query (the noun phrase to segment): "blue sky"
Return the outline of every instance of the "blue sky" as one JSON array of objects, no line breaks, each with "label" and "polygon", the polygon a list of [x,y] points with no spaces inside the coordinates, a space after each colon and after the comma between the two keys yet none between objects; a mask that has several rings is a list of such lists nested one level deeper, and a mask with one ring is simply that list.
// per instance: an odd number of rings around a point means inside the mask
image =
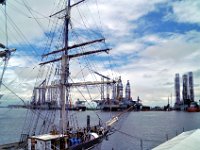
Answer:
[{"label": "blue sky", "polygon": [[[200,71],[199,67],[200,61],[200,48],[199,44],[200,40],[200,0],[122,0],[109,1],[103,0],[89,0],[87,2],[72,11],[72,22],[74,30],[80,33],[87,32],[82,26],[83,24],[82,19],[88,18],[84,22],[87,28],[98,33],[90,32],[92,37],[102,35],[106,38],[107,45],[112,48],[109,56],[104,54],[99,57],[93,57],[89,58],[101,69],[100,72],[114,78],[121,75],[124,83],[129,79],[132,89],[132,96],[135,100],[139,95],[145,105],[163,105],[167,103],[168,96],[174,95],[174,89],[173,85],[175,73],[179,73],[181,75],[190,71],[194,73],[195,90],[196,100],[200,100],[200,89],[199,85],[200,81]],[[14,90],[28,99],[31,94],[31,86],[34,82],[34,74],[31,78],[27,77],[27,73],[32,68],[36,67],[40,58],[38,54],[43,53],[43,49],[47,38],[45,33],[51,32],[48,15],[60,9],[63,1],[43,0],[40,4],[33,0],[25,1],[25,3],[32,7],[33,15],[37,18],[44,18],[42,19],[37,19],[38,23],[26,16],[32,16],[25,6],[24,8],[22,1],[16,0],[15,2],[9,1],[7,5],[8,15],[16,24],[21,31],[26,40],[14,30],[14,26],[11,21],[8,22],[9,32],[9,42],[11,46],[15,46],[18,50],[10,61],[10,68],[7,72],[5,78],[7,83],[9,83],[10,78],[17,79],[17,82],[24,82],[23,91],[29,90],[28,94],[21,93],[18,89]],[[5,41],[4,24],[2,20],[0,23],[0,42]],[[92,77],[86,72],[86,78],[90,79]],[[53,45],[52,49],[61,44],[63,42]],[[57,31],[61,25],[61,20],[59,20]],[[31,44],[34,49],[27,45],[27,41]],[[82,37],[78,40],[83,40],[89,36]],[[4,18],[0,10],[0,18]],[[84,13],[84,16],[80,16],[79,12]],[[31,66],[26,70],[26,66]],[[92,93],[95,97],[95,92]]]}]

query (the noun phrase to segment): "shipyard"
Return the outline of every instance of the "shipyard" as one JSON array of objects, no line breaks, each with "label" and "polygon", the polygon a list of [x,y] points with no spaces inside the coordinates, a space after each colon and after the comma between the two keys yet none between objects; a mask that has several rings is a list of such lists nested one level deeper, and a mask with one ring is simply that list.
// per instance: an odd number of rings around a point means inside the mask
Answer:
[{"label": "shipyard", "polygon": [[[77,99],[76,101],[72,103],[72,100],[70,100],[69,105],[66,106],[66,109],[73,110],[79,110],[83,111],[88,110],[94,110],[113,111],[124,110],[132,106],[134,111],[135,110],[139,110],[143,107],[141,101],[138,96],[137,100],[133,100],[131,96],[131,89],[130,85],[129,80],[127,81],[125,89],[125,97],[123,97],[123,95],[124,91],[122,81],[120,76],[119,79],[111,85],[105,85],[107,86],[101,85],[101,99],[99,100],[94,100],[89,102],[89,101]],[[53,91],[51,90],[50,92],[50,90],[45,93],[45,91],[41,88],[39,88],[39,89],[35,91],[34,99],[29,103],[31,104],[19,105],[10,105],[7,107],[18,107],[34,109],[45,109],[49,110],[54,109],[61,109],[58,102],[53,94],[52,95]],[[49,97],[47,101],[45,101],[45,95],[51,95],[51,99]],[[38,93],[41,93],[44,92],[43,96],[36,98]],[[110,94],[109,92],[110,87],[112,90],[112,98],[110,98]],[[105,91],[104,89],[106,89],[106,93]]]},{"label": "shipyard", "polygon": [[41,1],[33,0],[0,0],[0,126],[0,149],[19,150],[147,150],[199,150],[200,122],[199,118],[200,112],[200,71],[199,67],[200,47],[200,26],[199,11],[200,1],[176,0],[172,1],[160,0],[144,0],[140,1],[126,0],[122,1],[90,0],[45,0]]}]

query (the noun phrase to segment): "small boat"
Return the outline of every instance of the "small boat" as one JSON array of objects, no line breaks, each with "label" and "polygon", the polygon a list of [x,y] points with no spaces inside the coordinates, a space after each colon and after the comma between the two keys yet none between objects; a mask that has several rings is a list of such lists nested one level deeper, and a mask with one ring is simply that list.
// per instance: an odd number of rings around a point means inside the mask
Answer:
[{"label": "small boat", "polygon": [[186,111],[189,112],[200,112],[200,109],[198,104],[196,103],[198,102],[191,102],[190,106],[188,107]]},{"label": "small boat", "polygon": [[86,104],[85,106],[86,101],[82,101],[78,99],[75,104],[74,110],[75,108],[75,110],[84,111],[86,110]]}]

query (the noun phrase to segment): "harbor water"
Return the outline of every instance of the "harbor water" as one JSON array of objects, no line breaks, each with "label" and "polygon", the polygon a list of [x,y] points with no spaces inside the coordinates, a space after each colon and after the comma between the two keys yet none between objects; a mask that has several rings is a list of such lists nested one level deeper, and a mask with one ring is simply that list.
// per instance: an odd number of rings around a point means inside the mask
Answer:
[{"label": "harbor water", "polygon": [[[144,150],[151,149],[156,146],[160,144],[168,139],[170,139],[184,131],[200,128],[200,113],[192,113],[171,111],[167,112],[155,111],[150,111],[148,112],[130,112],[124,115],[118,122],[115,126],[116,131],[112,135],[108,137],[108,139],[103,141],[101,148],[103,150],[139,150],[143,149]],[[4,108],[0,108],[0,144],[4,144],[18,141],[23,128],[27,110],[25,109]],[[89,115],[91,116],[91,124],[96,124],[99,120],[97,114],[104,122],[119,112],[112,112],[90,111],[79,112],[77,111],[71,111],[68,115],[76,115],[78,120],[79,126],[86,126],[86,116]]]}]

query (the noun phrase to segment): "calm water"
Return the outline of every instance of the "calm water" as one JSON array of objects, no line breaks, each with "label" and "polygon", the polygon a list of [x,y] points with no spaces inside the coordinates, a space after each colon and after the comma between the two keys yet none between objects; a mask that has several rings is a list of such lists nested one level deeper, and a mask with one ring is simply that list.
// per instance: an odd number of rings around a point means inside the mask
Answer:
[{"label": "calm water", "polygon": [[[141,150],[141,139],[143,143],[143,149],[150,149],[156,146],[165,141],[168,136],[169,139],[182,132],[184,127],[185,131],[198,128],[200,127],[200,113],[195,113],[175,112],[132,112],[122,117],[115,127],[117,130],[114,134],[110,136],[108,140],[104,140],[101,147],[102,150],[112,150],[110,149],[119,150]],[[0,108],[0,144],[4,144],[6,143],[18,141],[22,130],[27,110],[23,109],[16,109]],[[87,111],[85,112],[70,112],[70,115],[77,116],[79,122],[78,126],[86,125],[86,116],[91,115],[92,124],[98,123],[98,118],[93,111]],[[112,113],[96,111],[96,112],[100,117],[104,121],[108,119],[117,113]]]}]

